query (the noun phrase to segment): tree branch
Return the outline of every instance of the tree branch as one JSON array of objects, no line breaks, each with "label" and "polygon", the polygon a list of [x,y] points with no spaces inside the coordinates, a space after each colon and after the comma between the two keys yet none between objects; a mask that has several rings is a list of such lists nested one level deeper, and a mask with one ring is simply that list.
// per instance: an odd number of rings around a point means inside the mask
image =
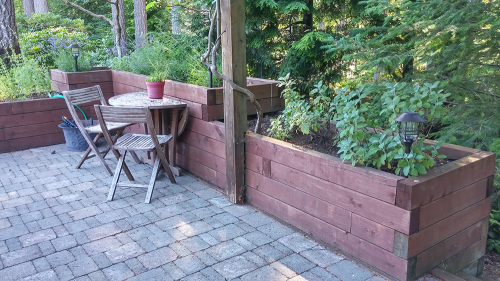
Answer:
[{"label": "tree branch", "polygon": [[[263,112],[261,106],[257,101],[254,94],[249,90],[238,85],[231,79],[227,76],[219,73],[217,69],[217,52],[220,47],[220,41],[222,36],[226,31],[220,33],[215,41],[212,49],[210,49],[212,36],[215,23],[216,20],[219,21],[220,17],[219,0],[216,0],[216,10],[213,17],[211,19],[208,42],[208,49],[201,58],[201,62],[219,79],[226,81],[235,90],[245,94],[249,99],[252,104],[256,107],[257,115],[257,121],[255,127],[254,132],[260,135],[262,131],[261,126],[263,116]],[[211,63],[207,62],[209,55],[213,56],[211,57]]]},{"label": "tree branch", "polygon": [[80,10],[81,11],[88,14],[93,17],[101,19],[105,21],[114,28],[113,22],[109,19],[103,15],[96,14],[78,5],[68,1],[69,0],[61,0],[65,3],[70,6]]}]

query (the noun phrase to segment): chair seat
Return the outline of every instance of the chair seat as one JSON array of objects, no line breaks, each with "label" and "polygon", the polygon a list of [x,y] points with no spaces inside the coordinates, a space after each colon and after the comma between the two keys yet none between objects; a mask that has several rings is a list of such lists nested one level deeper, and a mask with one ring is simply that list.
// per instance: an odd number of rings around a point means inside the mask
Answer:
[{"label": "chair seat", "polygon": [[[108,122],[107,125],[108,130],[111,131],[124,128],[132,124],[130,123],[122,123],[112,122]],[[95,125],[94,125],[87,127],[85,127],[85,130],[89,133],[102,133],[102,130],[99,124]]]},{"label": "chair seat", "polygon": [[[142,134],[125,134],[119,138],[113,146],[114,149],[123,150],[154,150],[155,148],[154,144],[150,135]],[[158,140],[160,145],[167,143],[172,137],[171,135],[157,135]]]}]

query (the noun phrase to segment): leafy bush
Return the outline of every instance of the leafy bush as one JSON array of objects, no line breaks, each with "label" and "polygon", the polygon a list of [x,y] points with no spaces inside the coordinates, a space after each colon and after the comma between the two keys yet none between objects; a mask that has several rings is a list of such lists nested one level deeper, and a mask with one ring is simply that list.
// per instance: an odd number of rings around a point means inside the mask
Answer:
[{"label": "leafy bush", "polygon": [[[70,52],[66,50],[61,52],[60,52],[58,56],[55,58],[55,64],[59,70],[61,70],[67,72],[75,72],[75,62],[74,58],[70,53]],[[78,71],[90,71],[92,67],[89,56],[87,56],[83,51],[77,61],[78,65]]]},{"label": "leafy bush", "polygon": [[36,13],[31,14],[30,18],[27,18],[24,13],[16,15],[18,31],[20,33],[24,33],[35,32],[40,31],[46,29],[60,27],[60,26],[65,27],[68,31],[73,32],[84,32],[88,29],[85,25],[83,19],[71,19],[65,18],[60,15],[52,13],[46,13],[42,14]]},{"label": "leafy bush", "polygon": [[336,136],[335,142],[339,148],[340,159],[350,161],[352,165],[358,164],[369,165],[379,168],[395,168],[396,174],[411,175],[426,174],[426,170],[434,165],[435,158],[445,158],[446,156],[436,153],[441,144],[424,146],[423,139],[419,139],[407,155],[398,135],[398,124],[394,119],[403,112],[416,112],[425,117],[430,121],[443,115],[445,111],[443,103],[448,95],[438,89],[439,82],[432,84],[426,83],[422,86],[405,83],[378,85],[367,84],[356,90],[351,90],[347,87],[336,90],[334,95],[322,82],[316,84],[306,100],[294,88],[294,84],[287,75],[282,81],[282,85],[286,87],[283,92],[285,99],[285,109],[282,115],[277,119],[272,121],[270,135],[279,138],[285,138],[292,129],[297,128],[305,134],[309,134],[311,130],[316,133],[320,125],[335,121],[339,132]]},{"label": "leafy bush", "polygon": [[[210,85],[208,71],[201,62],[200,58],[206,47],[200,38],[184,34],[161,34],[149,33],[150,42],[144,46],[136,50],[129,55],[121,58],[115,58],[109,63],[112,69],[127,71],[139,74],[150,75],[157,73],[164,73],[166,79],[189,83],[206,86]],[[214,86],[219,85],[220,81],[214,77]]]},{"label": "leafy bush", "polygon": [[47,92],[51,90],[51,85],[48,71],[32,58],[29,58],[13,54],[15,55],[10,56],[10,61],[11,65],[8,66],[0,59],[0,101],[17,100],[26,98],[29,94]]},{"label": "leafy bush", "polygon": [[488,232],[487,247],[489,251],[494,250],[499,253],[500,253],[500,210],[496,210],[492,209],[490,215],[490,223]]}]

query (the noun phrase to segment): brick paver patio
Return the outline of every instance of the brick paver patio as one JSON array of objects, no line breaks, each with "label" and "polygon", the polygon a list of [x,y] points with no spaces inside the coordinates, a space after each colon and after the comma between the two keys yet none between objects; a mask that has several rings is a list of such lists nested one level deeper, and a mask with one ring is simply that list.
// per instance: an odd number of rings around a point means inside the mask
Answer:
[{"label": "brick paver patio", "polygon": [[[284,225],[248,206],[233,205],[218,191],[187,175],[176,178],[179,184],[171,184],[163,175],[157,182],[151,204],[143,204],[146,190],[137,188],[118,188],[113,202],[105,201],[111,179],[96,161],[88,160],[79,171],[74,168],[82,153],[68,152],[63,144],[47,147],[11,153],[0,154],[0,280],[229,280],[289,280],[293,281],[310,280],[385,280],[366,269],[328,250]],[[127,162],[137,181],[149,182],[151,166]],[[113,154],[106,157],[113,170],[116,164]]]}]

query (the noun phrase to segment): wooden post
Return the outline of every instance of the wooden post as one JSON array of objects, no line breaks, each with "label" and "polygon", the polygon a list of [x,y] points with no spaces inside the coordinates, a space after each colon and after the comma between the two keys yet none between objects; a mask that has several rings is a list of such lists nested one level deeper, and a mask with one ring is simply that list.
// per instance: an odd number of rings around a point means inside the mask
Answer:
[{"label": "wooden post", "polygon": [[[224,110],[226,163],[227,196],[232,203],[243,203],[243,194],[245,182],[244,176],[245,150],[245,133],[247,129],[247,123],[246,96],[242,93],[233,90],[226,81],[223,85],[224,93]],[[231,79],[238,85],[242,87],[246,87],[246,78],[247,74],[246,63],[246,45],[245,22],[245,0],[221,0],[221,8],[222,32],[225,32],[222,37],[223,74],[227,76]]]}]

